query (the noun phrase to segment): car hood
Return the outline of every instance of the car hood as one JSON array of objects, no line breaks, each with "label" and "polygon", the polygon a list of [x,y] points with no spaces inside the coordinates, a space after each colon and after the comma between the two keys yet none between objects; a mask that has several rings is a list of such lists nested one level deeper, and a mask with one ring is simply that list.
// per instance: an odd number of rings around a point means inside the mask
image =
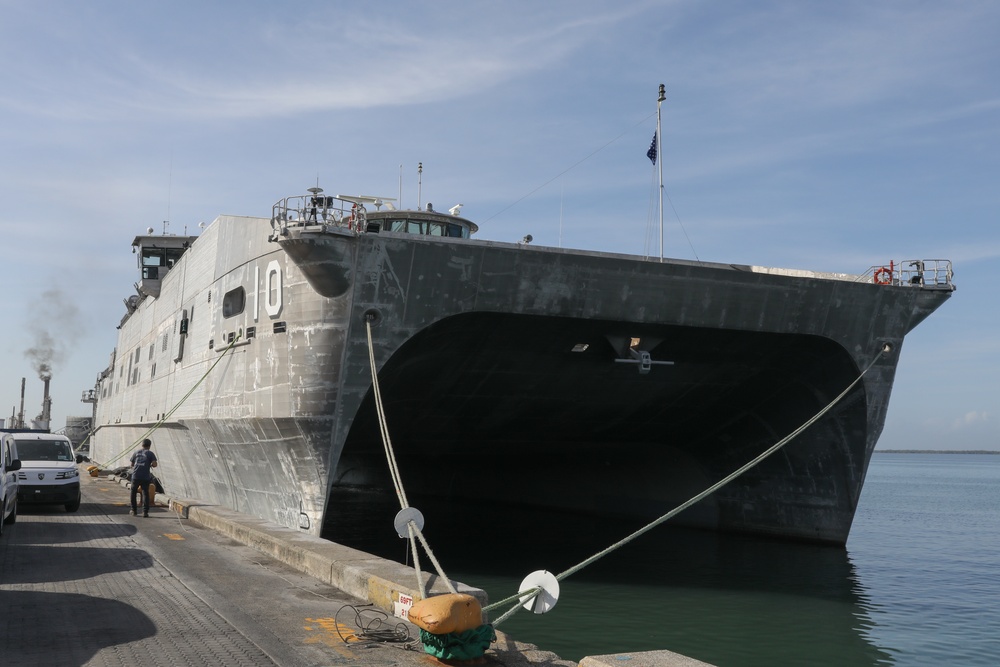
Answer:
[{"label": "car hood", "polygon": [[73,468],[77,465],[74,461],[28,461],[21,459],[22,464],[21,469],[55,469],[59,470]]}]

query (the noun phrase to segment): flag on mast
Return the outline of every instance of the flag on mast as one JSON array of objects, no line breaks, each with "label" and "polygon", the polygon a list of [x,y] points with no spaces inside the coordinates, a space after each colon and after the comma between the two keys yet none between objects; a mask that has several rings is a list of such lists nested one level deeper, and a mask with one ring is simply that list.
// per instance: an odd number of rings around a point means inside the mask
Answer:
[{"label": "flag on mast", "polygon": [[655,166],[657,158],[657,136],[655,131],[653,137],[650,147],[646,154],[651,161]]}]

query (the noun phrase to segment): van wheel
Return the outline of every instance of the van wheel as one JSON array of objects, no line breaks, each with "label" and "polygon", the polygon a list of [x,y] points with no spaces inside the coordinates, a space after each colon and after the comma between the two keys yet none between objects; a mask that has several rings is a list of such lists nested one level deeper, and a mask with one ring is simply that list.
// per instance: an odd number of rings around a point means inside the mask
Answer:
[{"label": "van wheel", "polygon": [[18,508],[16,500],[15,501],[14,507],[11,513],[8,517],[4,519],[2,523],[7,525],[14,524],[17,518],[17,508]]},{"label": "van wheel", "polygon": [[79,508],[81,503],[81,499],[79,498],[74,501],[65,504],[65,508],[67,512],[76,512]]}]

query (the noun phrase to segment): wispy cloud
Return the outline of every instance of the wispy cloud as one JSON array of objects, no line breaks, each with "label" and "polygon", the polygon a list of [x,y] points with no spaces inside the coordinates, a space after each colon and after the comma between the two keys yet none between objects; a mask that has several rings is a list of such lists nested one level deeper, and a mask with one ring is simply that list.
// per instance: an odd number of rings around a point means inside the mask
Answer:
[{"label": "wispy cloud", "polygon": [[[167,52],[129,36],[128,28],[110,15],[103,35],[87,37],[58,28],[61,37],[74,45],[74,59],[67,69],[53,70],[51,64],[30,63],[7,75],[6,92],[0,90],[0,105],[22,113],[41,114],[55,118],[104,119],[145,114],[151,117],[201,119],[278,117],[305,113],[439,102],[476,95],[520,75],[551,67],[571,57],[613,23],[639,12],[643,5],[580,16],[576,12],[546,11],[544,20],[478,4],[478,12],[456,12],[432,5],[416,30],[405,16],[374,18],[367,12],[355,14],[324,7],[306,21],[295,15],[272,17],[268,23],[244,18],[226,31],[243,31],[238,39],[229,34],[219,41],[207,28],[194,28],[205,40],[193,51],[191,38]],[[113,37],[98,49],[87,48],[95,41]]]},{"label": "wispy cloud", "polygon": [[984,411],[970,411],[960,417],[952,422],[952,430],[961,430],[973,426],[979,425],[989,421],[988,413]]}]

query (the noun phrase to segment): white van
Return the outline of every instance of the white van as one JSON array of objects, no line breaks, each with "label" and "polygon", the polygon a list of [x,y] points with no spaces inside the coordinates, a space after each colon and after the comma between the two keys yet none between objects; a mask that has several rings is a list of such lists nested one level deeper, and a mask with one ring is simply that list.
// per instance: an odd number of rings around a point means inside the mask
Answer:
[{"label": "white van", "polygon": [[79,509],[81,498],[80,476],[77,464],[83,461],[83,456],[74,454],[72,444],[66,436],[40,432],[15,432],[16,450],[21,463],[21,468],[18,473],[18,500],[22,503],[47,504],[63,504],[67,512],[74,512]]},{"label": "white van", "polygon": [[19,485],[17,472],[22,465],[18,459],[15,439],[10,434],[0,432],[0,535],[2,535],[4,526],[15,523],[17,516],[18,491]]}]

